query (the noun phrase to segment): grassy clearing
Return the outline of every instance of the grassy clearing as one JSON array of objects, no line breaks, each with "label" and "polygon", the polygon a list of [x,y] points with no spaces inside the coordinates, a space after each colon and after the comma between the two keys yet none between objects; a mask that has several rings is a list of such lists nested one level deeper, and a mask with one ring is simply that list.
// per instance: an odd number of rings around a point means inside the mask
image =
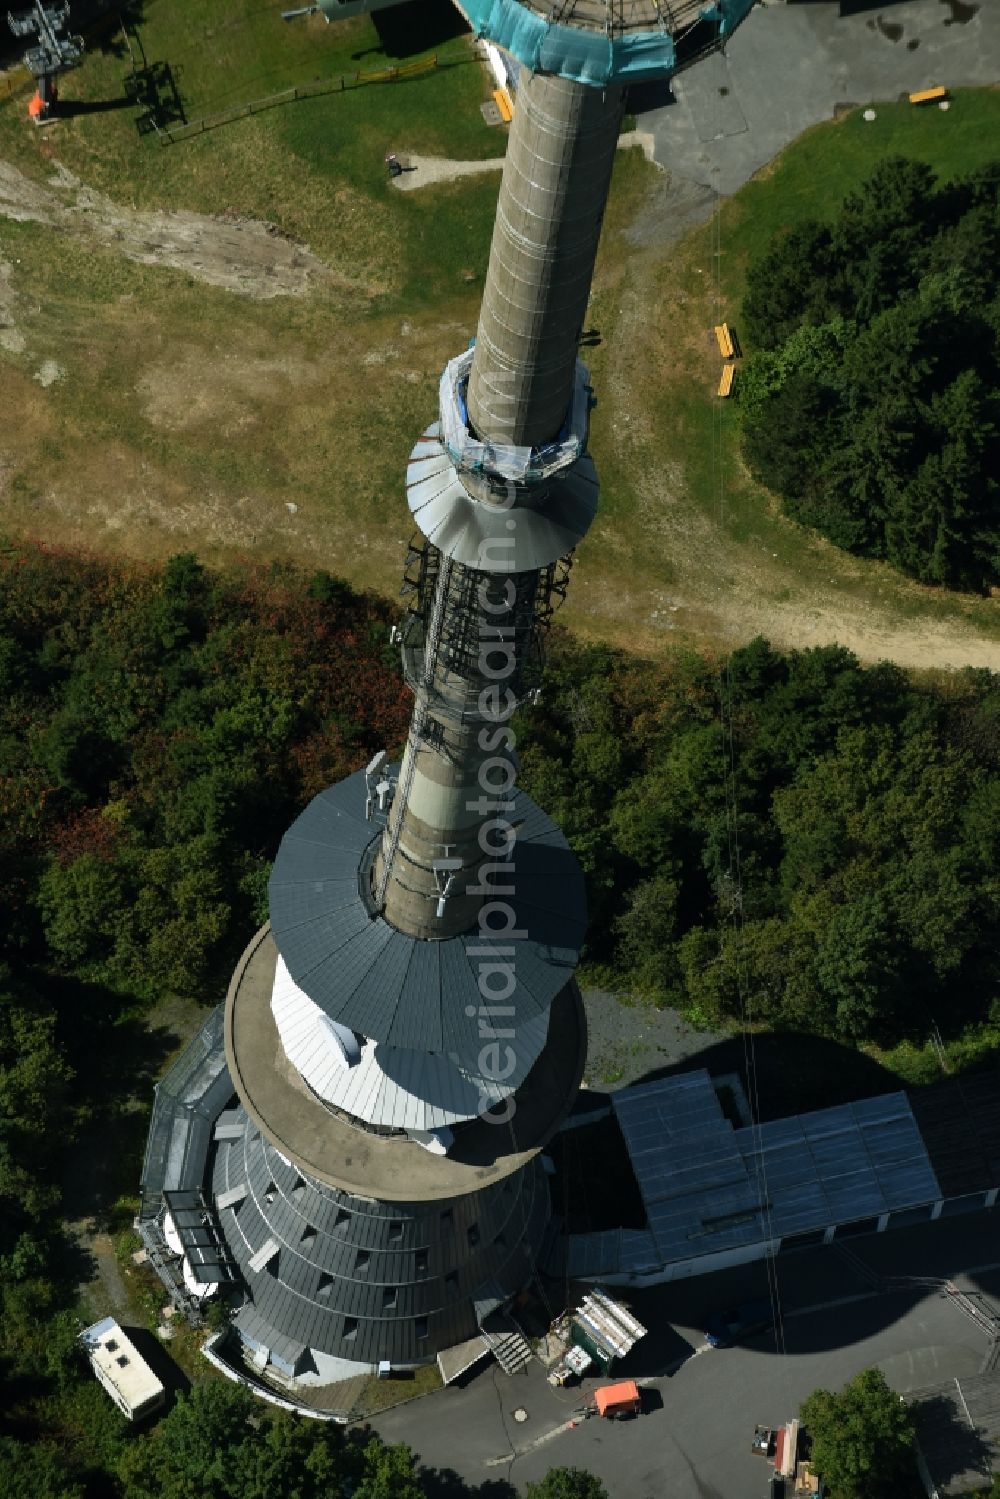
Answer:
[{"label": "grassy clearing", "polygon": [[[496,201],[496,174],[411,195],[392,190],[382,162],[386,146],[478,158],[503,152],[504,133],[487,129],[478,110],[490,87],[464,36],[434,48],[445,67],[412,80],[303,101],[164,149],[136,132],[133,110],[81,114],[38,133],[24,121],[21,100],[0,110],[0,157],[42,182],[59,163],[121,204],[265,218],[311,246],[336,272],[332,286],[308,298],[251,303],[166,268],[134,265],[107,248],[29,223],[0,222],[0,259],[10,262],[14,321],[27,346],[4,363],[4,385],[10,418],[0,439],[0,493],[10,529],[148,557],[192,546],[212,557],[254,552],[331,567],[358,582],[394,593],[407,530],[401,483],[409,448],[434,413],[437,377],[447,357],[464,347],[475,327]],[[152,0],[141,31],[148,58],[172,63],[190,116],[288,84],[391,63],[372,22],[282,24],[276,9],[256,13],[246,0],[221,0],[207,13],[191,0]],[[119,95],[126,61],[95,48],[64,90],[67,97],[97,101]],[[44,391],[34,380],[45,359],[59,363],[66,376]]]},{"label": "grassy clearing", "polygon": [[[167,147],[136,131],[137,110],[130,107],[74,115],[39,133],[26,125],[22,99],[0,106],[0,156],[41,181],[58,161],[92,186],[139,208],[182,209],[268,219],[310,245],[358,290],[392,305],[407,303],[439,308],[456,276],[471,265],[465,241],[488,242],[495,202],[495,179],[478,180],[453,204],[448,194],[401,194],[391,190],[383,164],[387,148],[482,159],[502,152],[503,136],[485,126],[478,106],[489,90],[468,38],[459,35],[404,60],[436,55],[440,68],[417,77],[304,100]],[[318,16],[294,25],[282,24],[278,9],[256,9],[246,0],[218,0],[208,9],[192,0],[152,0],[140,30],[148,60],[170,63],[190,119],[317,78],[376,71],[399,59],[384,48],[370,17],[329,26]],[[129,65],[120,32],[87,53],[85,64],[65,81],[65,98],[91,104],[119,100]],[[449,234],[441,235],[442,212],[447,214]]]},{"label": "grassy clearing", "polygon": [[425,1365],[406,1373],[385,1379],[372,1377],[357,1398],[355,1409],[364,1419],[444,1387],[436,1365]]},{"label": "grassy clearing", "polygon": [[[165,149],[137,134],[131,109],[83,114],[36,132],[24,121],[21,101],[0,108],[0,156],[40,182],[60,163],[121,204],[265,218],[312,247],[334,271],[332,285],[305,298],[256,303],[31,223],[0,222],[0,259],[10,262],[14,320],[26,349],[1,355],[8,420],[0,440],[0,496],[9,530],[150,558],[191,546],[213,560],[255,554],[324,567],[393,596],[409,526],[403,502],[403,470],[412,442],[435,413],[439,370],[475,330],[498,186],[495,173],[400,195],[384,177],[386,148],[481,159],[503,151],[503,133],[485,128],[478,109],[491,84],[459,37],[435,48],[447,67],[423,77],[293,104]],[[602,511],[580,553],[564,621],[579,632],[654,653],[670,642],[727,647],[760,632],[787,646],[841,640],[866,657],[890,656],[912,666],[1000,661],[996,603],[934,592],[846,555],[785,520],[741,469],[733,408],[714,398],[720,365],[711,327],[722,314],[737,322],[746,263],[779,227],[832,209],[884,150],[919,153],[946,176],[989,158],[1000,111],[1000,92],[959,92],[948,114],[883,105],[871,127],[856,114],[809,132],[721,209],[716,222],[667,247],[635,249],[625,234],[664,179],[635,150],[619,153],[589,317],[603,342],[585,351],[599,395],[592,444],[602,477]],[[191,117],[292,83],[393,62],[370,21],[286,24],[245,0],[218,0],[209,13],[189,0],[150,0],[142,31],[148,59],[171,62]],[[128,60],[93,48],[65,94],[92,101],[117,97]],[[45,360],[58,362],[66,376],[44,390],[36,381]]]},{"label": "grassy clearing", "polygon": [[687,236],[669,252],[629,250],[622,224],[610,223],[594,303],[594,320],[611,334],[591,358],[601,402],[594,417],[593,445],[602,476],[602,513],[593,533],[612,565],[589,569],[592,542],[585,543],[565,619],[577,629],[596,636],[610,623],[618,638],[654,651],[664,639],[728,645],[760,631],[787,646],[839,639],[866,657],[891,656],[911,665],[1000,663],[1000,621],[995,601],[934,591],[903,579],[886,565],[854,559],[783,518],[769,495],[750,480],[739,459],[736,409],[714,397],[721,363],[711,329],[724,317],[737,325],[747,263],[781,230],[807,217],[831,215],[844,194],[860,183],[882,153],[920,155],[945,178],[990,160],[1000,118],[1000,91],[960,91],[948,113],[915,111],[907,105],[880,106],[878,122],[868,126],[858,112],[807,133],[733,198],[722,204],[715,221]]},{"label": "grassy clearing", "polygon": [[742,191],[721,208],[719,234],[724,251],[720,280],[727,302],[736,303],[742,295],[746,262],[762,255],[773,235],[808,218],[829,219],[845,196],[860,185],[878,158],[896,155],[927,161],[943,180],[968,173],[995,157],[1000,120],[1000,90],[959,90],[952,96],[950,109],[916,108],[905,102],[878,104],[876,121],[865,122],[862,109],[853,110],[831,125],[820,125],[808,131],[769,168],[758,174]]}]

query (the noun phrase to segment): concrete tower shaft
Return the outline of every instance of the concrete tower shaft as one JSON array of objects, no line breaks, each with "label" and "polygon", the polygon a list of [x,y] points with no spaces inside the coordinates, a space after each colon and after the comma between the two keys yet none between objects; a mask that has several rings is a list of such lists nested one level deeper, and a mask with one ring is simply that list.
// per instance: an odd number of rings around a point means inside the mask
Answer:
[{"label": "concrete tower shaft", "polygon": [[504,724],[514,707],[534,645],[540,572],[505,574],[482,572],[441,557],[431,597],[426,635],[418,661],[413,663],[415,704],[394,807],[374,870],[375,886],[385,919],[397,929],[423,939],[445,939],[472,927],[484,897],[478,870],[485,859],[504,859],[504,839],[481,834],[482,825],[508,806],[516,772],[510,752],[513,737]]},{"label": "concrete tower shaft", "polygon": [[523,78],[511,129],[468,392],[470,426],[480,437],[529,448],[553,441],[564,423],[571,398],[578,339],[586,312],[622,113],[623,89],[616,84],[600,89],[554,76],[534,73]]}]

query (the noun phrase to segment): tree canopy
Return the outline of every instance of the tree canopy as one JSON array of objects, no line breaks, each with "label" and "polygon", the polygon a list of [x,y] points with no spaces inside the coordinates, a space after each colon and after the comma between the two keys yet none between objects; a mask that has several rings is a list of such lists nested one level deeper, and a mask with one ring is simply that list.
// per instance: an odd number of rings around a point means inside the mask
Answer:
[{"label": "tree canopy", "polygon": [[173,558],[161,572],[118,568],[48,550],[8,548],[0,563],[0,857],[13,876],[0,891],[0,950],[90,979],[135,991],[196,993],[211,979],[220,980],[251,929],[264,917],[263,896],[276,842],[306,798],[365,762],[375,748],[399,742],[407,722],[409,698],[389,660],[387,610],[322,574],[308,581],[278,568],[236,579],[209,573],[189,554]]},{"label": "tree canopy", "polygon": [[174,1405],[148,1438],[128,1445],[119,1468],[123,1499],[270,1499],[279,1494],[291,1499],[326,1499],[333,1493],[351,1492],[355,1499],[422,1499],[425,1493],[408,1447],[386,1445],[374,1434],[359,1440],[333,1423],[302,1420],[258,1402],[246,1388],[213,1378],[195,1386]]},{"label": "tree canopy", "polygon": [[1000,292],[996,269],[1000,259],[1000,162],[957,181],[938,184],[929,166],[902,158],[881,160],[864,186],[846,199],[833,223],[806,222],[776,240],[765,255],[749,267],[743,313],[746,335],[755,348],[739,384],[744,455],[753,473],[782,497],[788,514],[848,550],[883,559],[923,582],[978,590],[1000,582]]},{"label": "tree canopy", "polygon": [[848,1041],[891,1041],[929,1031],[932,1016],[954,1029],[986,1021],[1000,981],[995,949],[1000,913],[996,880],[1000,795],[1000,679],[982,671],[961,672],[941,685],[919,684],[888,663],[865,669],[846,648],[824,647],[784,655],[760,640],[735,652],[721,670],[697,656],[676,655],[655,669],[601,649],[557,651],[549,667],[543,708],[530,714],[519,736],[524,783],[563,828],[587,871],[590,911],[587,956],[609,987],[630,987],[706,1022],[743,1024],[748,1004],[758,1024],[818,1033]]},{"label": "tree canopy", "polygon": [[528,1499],[609,1499],[607,1487],[595,1476],[581,1468],[563,1468],[549,1469],[544,1479],[536,1483],[529,1482],[527,1486]]},{"label": "tree canopy", "polygon": [[832,1499],[873,1499],[906,1491],[905,1479],[915,1483],[915,1429],[907,1406],[891,1389],[879,1369],[862,1370],[839,1394],[817,1389],[802,1405],[799,1416],[810,1437],[812,1465]]},{"label": "tree canopy", "polygon": [[[147,1024],[151,1002],[175,989],[214,1004],[254,923],[263,918],[269,861],[284,830],[310,795],[403,738],[410,702],[387,642],[387,611],[329,579],[280,570],[235,580],[181,556],[162,570],[127,568],[25,546],[0,552],[0,1096],[0,1449],[12,1493],[59,1499],[86,1494],[227,1499],[229,1494],[330,1492],[329,1472],[348,1474],[357,1499],[418,1499],[421,1482],[405,1449],[350,1444],[241,1401],[240,1391],[208,1381],[147,1434],[132,1434],[74,1351],[77,1266],[60,1228],[60,1183],[74,1130],[103,1129],[126,1181],[138,1180],[142,1130],[133,1099],[149,1097],[161,1056]],[[933,1018],[946,1033],[1000,1021],[1000,677],[972,670],[920,681],[887,664],[865,668],[840,646],[785,653],[758,639],[720,662],[677,650],[653,665],[603,647],[580,647],[555,632],[541,702],[515,720],[524,786],[563,827],[586,872],[590,915],[586,954],[591,976],[711,1023],[743,1025],[749,995],[757,1024],[860,1041],[925,1034]],[[563,1494],[556,1475],[538,1499]]]}]

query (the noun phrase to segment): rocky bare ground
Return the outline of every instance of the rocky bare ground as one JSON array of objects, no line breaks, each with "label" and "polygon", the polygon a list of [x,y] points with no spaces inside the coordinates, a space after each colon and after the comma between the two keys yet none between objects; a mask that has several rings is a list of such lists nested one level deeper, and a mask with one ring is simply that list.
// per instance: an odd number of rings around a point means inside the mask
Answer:
[{"label": "rocky bare ground", "polygon": [[[59,164],[46,184],[34,181],[11,164],[0,161],[0,218],[46,225],[75,237],[115,248],[126,258],[141,264],[166,266],[179,270],[200,281],[258,300],[304,295],[315,287],[333,282],[333,273],[307,246],[295,242],[266,221],[181,211],[166,213],[129,207],[86,185]],[[3,292],[0,286],[0,328],[4,327]]]}]

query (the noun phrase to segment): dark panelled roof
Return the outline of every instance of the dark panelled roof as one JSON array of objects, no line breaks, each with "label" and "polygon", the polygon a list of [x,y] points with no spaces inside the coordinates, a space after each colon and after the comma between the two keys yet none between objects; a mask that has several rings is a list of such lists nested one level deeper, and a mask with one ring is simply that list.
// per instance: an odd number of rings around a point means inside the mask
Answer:
[{"label": "dark panelled roof", "polygon": [[[478,931],[437,942],[423,942],[399,932],[367,911],[359,889],[358,868],[362,853],[382,832],[384,817],[365,821],[365,772],[359,772],[318,795],[292,825],[280,845],[268,888],[272,934],[294,982],[334,1020],[364,1035],[391,1045],[452,1054],[474,1071],[483,1045],[476,1011],[482,1002],[478,985],[483,939]],[[503,1003],[512,1008],[511,1029],[546,1010],[574,972],[585,933],[586,910],[583,875],[559,828],[524,793],[516,791],[511,821],[517,831],[510,882],[516,893],[509,901],[527,938],[513,942],[516,989]]]},{"label": "dark panelled roof", "polygon": [[226,1063],[223,1006],[218,1005],[155,1089],[155,1098],[141,1178],[144,1193],[154,1195],[165,1189],[201,1188],[204,1180],[206,1159],[213,1123],[234,1092]]},{"label": "dark panelled roof", "polygon": [[[240,1140],[216,1142],[213,1166],[214,1197],[245,1183],[248,1194],[236,1205],[216,1211],[222,1232],[254,1305],[235,1319],[242,1330],[293,1364],[305,1345],[335,1356],[366,1361],[417,1362],[476,1333],[474,1297],[485,1282],[496,1282],[505,1297],[517,1293],[528,1279],[546,1228],[549,1210],[547,1181],[538,1160],[502,1183],[459,1199],[422,1204],[381,1203],[329,1188],[303,1175],[249,1126]],[[279,1251],[260,1272],[250,1270],[249,1261],[271,1239]],[[427,1339],[417,1339],[416,1318],[427,1318]],[[358,1321],[353,1336],[345,1337],[345,1317]]]},{"label": "dark panelled roof", "polygon": [[708,1072],[703,1069],[628,1088],[612,1096],[613,1107],[625,1138],[662,1264],[720,1250],[857,1221],[902,1208],[934,1203],[940,1194],[932,1164],[905,1094],[899,1092],[735,1130],[724,1116]]},{"label": "dark panelled roof", "polygon": [[995,1070],[947,1080],[910,1092],[909,1100],[944,1197],[958,1196],[1000,1186],[1000,1074]]}]

